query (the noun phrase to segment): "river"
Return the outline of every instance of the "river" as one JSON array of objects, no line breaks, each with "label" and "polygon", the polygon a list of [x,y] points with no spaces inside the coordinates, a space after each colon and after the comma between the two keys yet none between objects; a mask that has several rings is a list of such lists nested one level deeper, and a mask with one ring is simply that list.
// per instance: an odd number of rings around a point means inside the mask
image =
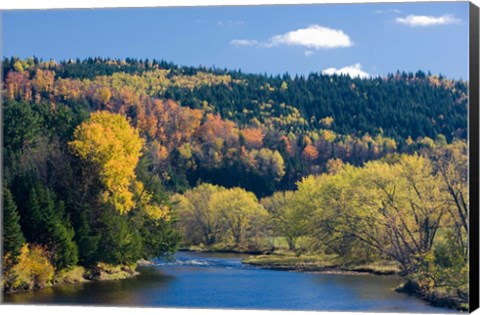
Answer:
[{"label": "river", "polygon": [[81,283],[58,286],[36,291],[5,296],[3,303],[14,304],[108,305],[113,306],[141,306],[240,309],[264,309],[340,311],[393,312],[441,313],[454,312],[447,309],[430,306],[423,301],[393,290],[400,282],[400,278],[389,276],[326,274],[279,271],[261,269],[242,264],[241,260],[244,256],[236,254],[223,254],[178,252],[175,260],[169,262],[157,260],[154,265],[139,267],[140,275],[126,280]]}]

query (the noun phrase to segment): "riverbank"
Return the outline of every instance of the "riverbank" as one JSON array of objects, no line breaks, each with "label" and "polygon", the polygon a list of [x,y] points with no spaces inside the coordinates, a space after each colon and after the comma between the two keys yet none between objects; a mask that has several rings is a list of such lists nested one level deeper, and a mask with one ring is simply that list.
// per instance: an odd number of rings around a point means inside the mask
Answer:
[{"label": "riverbank", "polygon": [[391,290],[401,284],[399,277],[347,276],[294,272],[273,271],[242,265],[241,261],[246,255],[210,253],[178,252],[175,261],[162,263],[156,259],[154,266],[138,267],[140,275],[127,280],[117,281],[98,281],[80,285],[68,285],[45,289],[23,294],[8,295],[3,301],[7,304],[39,305],[44,304],[63,304],[89,306],[100,305],[106,306],[217,309],[245,309],[274,310],[368,312],[391,310],[398,312],[423,313],[450,313],[448,309],[435,309],[419,299]]},{"label": "riverbank", "polygon": [[[365,264],[349,264],[343,263],[336,255],[313,255],[297,256],[285,254],[273,254],[271,255],[263,255],[251,256],[242,260],[242,263],[265,269],[288,271],[308,272],[328,274],[369,274],[381,276],[406,276],[402,273],[400,265],[397,262],[384,260]],[[461,311],[468,311],[468,299],[460,298],[456,292],[449,291],[444,288],[438,288],[430,289],[423,288],[416,282],[405,278],[404,283],[395,289],[395,291],[414,296],[429,303],[432,306],[454,309]]]},{"label": "riverbank", "polygon": [[393,261],[381,261],[365,264],[345,264],[335,255],[303,255],[301,256],[272,254],[274,255],[261,255],[253,256],[243,259],[242,263],[251,265],[266,269],[291,271],[314,272],[336,274],[362,274],[362,273],[378,275],[401,275],[400,265]]},{"label": "riverbank", "polygon": [[[182,250],[177,255],[179,262],[175,267],[173,271],[176,277],[179,271],[178,266],[186,266],[187,273],[192,272],[191,266],[207,266],[215,268],[225,268],[235,273],[241,263],[258,266],[260,268],[246,268],[241,272],[250,271],[262,274],[262,269],[270,269],[282,271],[298,271],[298,273],[278,273],[274,278],[284,277],[287,282],[295,279],[299,281],[310,273],[312,277],[322,276],[314,274],[333,274],[352,275],[352,277],[337,277],[341,279],[364,279],[370,285],[373,281],[382,285],[390,282],[390,286],[381,289],[375,288],[378,292],[373,295],[377,296],[386,290],[392,293],[397,286],[399,287],[395,291],[407,294],[429,302],[432,306],[436,306],[461,310],[466,310],[466,306],[454,300],[454,297],[438,292],[429,295],[417,289],[400,284],[401,278],[397,277],[388,277],[388,275],[399,275],[398,269],[393,262],[383,261],[363,265],[341,264],[340,259],[333,255],[305,255],[299,256],[284,254],[258,255],[248,257],[244,254],[232,255],[215,255],[211,249],[203,252],[188,250]],[[165,272],[169,273],[168,268],[173,264],[158,265],[153,269],[147,268],[141,269],[141,275],[136,270],[137,266],[149,266],[156,263],[144,259],[131,266],[118,266],[98,265],[95,272],[78,266],[67,272],[59,273],[48,287],[59,286],[63,284],[86,282],[108,282],[97,286],[116,288],[124,288],[123,282],[108,281],[135,277],[134,281],[144,281],[148,278],[149,288],[155,280],[151,277],[159,274],[151,271],[157,268],[165,268]],[[354,277],[359,274],[373,274],[387,277]],[[218,264],[218,259],[225,260],[225,264]],[[165,278],[158,278],[159,284],[164,282]],[[263,271],[271,278],[272,273]],[[85,287],[92,288],[93,283]],[[11,293],[12,299],[17,295]],[[352,281],[352,285],[356,285],[356,281]],[[95,295],[95,290],[90,294]],[[307,274],[301,276],[301,272]],[[43,293],[38,293],[41,297]],[[127,283],[131,283],[130,279]]]},{"label": "riverbank", "polygon": [[205,246],[197,246],[191,245],[193,246],[179,248],[178,251],[183,252],[188,252],[211,253],[224,253],[239,254],[258,255],[262,255],[268,253],[268,251],[264,250],[258,250],[244,249],[228,247],[223,247],[213,246],[209,247]]},{"label": "riverbank", "polygon": [[33,281],[20,283],[15,287],[10,288],[9,290],[5,290],[4,294],[12,294],[31,291],[40,290],[49,287],[57,286],[66,284],[83,283],[95,281],[102,281],[121,280],[131,278],[140,274],[136,270],[138,265],[145,265],[149,263],[148,261],[139,261],[137,264],[112,266],[108,264],[100,263],[93,268],[87,269],[81,266],[76,266],[68,270],[64,270],[56,273],[50,281],[41,285]]},{"label": "riverbank", "polygon": [[426,301],[433,306],[442,307],[453,309],[456,309],[460,311],[469,311],[468,297],[461,298],[458,293],[453,290],[449,290],[445,288],[423,288],[417,281],[408,280],[394,290],[398,292],[409,294]]}]

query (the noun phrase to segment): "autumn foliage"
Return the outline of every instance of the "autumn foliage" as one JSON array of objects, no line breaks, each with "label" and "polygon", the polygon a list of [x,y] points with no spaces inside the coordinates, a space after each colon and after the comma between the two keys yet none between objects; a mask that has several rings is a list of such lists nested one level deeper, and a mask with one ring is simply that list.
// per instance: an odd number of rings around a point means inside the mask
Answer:
[{"label": "autumn foliage", "polygon": [[130,211],[135,205],[133,193],[129,189],[136,177],[134,171],[139,159],[144,141],[139,136],[138,131],[131,127],[126,119],[120,115],[103,111],[92,114],[89,120],[80,125],[75,131],[74,136],[75,141],[68,143],[73,153],[81,158],[90,162],[96,167],[100,169],[99,174],[106,189],[103,196],[104,200],[109,202],[122,214]]}]

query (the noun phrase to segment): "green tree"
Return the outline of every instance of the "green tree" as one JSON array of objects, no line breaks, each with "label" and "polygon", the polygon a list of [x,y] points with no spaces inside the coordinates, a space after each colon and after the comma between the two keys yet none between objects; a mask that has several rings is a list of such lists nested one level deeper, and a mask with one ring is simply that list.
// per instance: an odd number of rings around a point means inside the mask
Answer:
[{"label": "green tree", "polygon": [[25,242],[25,239],[21,229],[20,223],[20,219],[15,202],[12,195],[8,189],[4,187],[3,192],[3,233],[2,237],[3,251],[4,255],[8,253],[11,255],[11,260],[12,258],[14,263],[20,254],[20,250]]},{"label": "green tree", "polygon": [[69,220],[65,220],[65,217],[61,215],[64,211],[64,206],[62,201],[56,203],[56,217],[53,221],[53,224],[49,222],[49,227],[51,238],[51,243],[52,251],[54,254],[54,262],[57,269],[62,270],[76,265],[78,261],[78,247],[74,240],[75,233],[70,224]]},{"label": "green tree", "polygon": [[38,183],[30,192],[28,207],[29,207],[29,239],[31,243],[39,243],[46,246],[51,251],[53,255],[52,259],[55,266],[60,270],[68,268],[78,263],[78,248],[73,240],[74,236],[74,232],[70,225],[69,220],[64,216],[65,212],[63,202],[59,202],[55,203],[53,194],[47,189],[42,188]]},{"label": "green tree", "polygon": [[271,178],[277,181],[281,180],[285,174],[285,166],[283,158],[281,154],[277,151],[273,151],[267,148],[263,148],[259,150],[252,150],[252,153],[256,161],[256,167],[259,173],[263,176]]},{"label": "green tree", "polygon": [[6,101],[4,107],[4,147],[14,153],[18,153],[21,149],[34,143],[38,137],[38,135],[42,133],[43,122],[39,114],[33,110],[30,104],[26,102]]},{"label": "green tree", "polygon": [[173,226],[171,222],[167,222],[163,220],[155,220],[149,217],[145,217],[140,231],[142,238],[143,250],[142,254],[144,258],[160,257],[161,256],[170,253],[174,253],[180,240],[180,235]]},{"label": "green tree", "polygon": [[97,254],[99,241],[101,237],[100,232],[96,230],[88,218],[91,216],[92,211],[88,205],[85,205],[82,210],[77,220],[77,224],[75,236],[75,241],[78,245],[79,251],[79,263],[84,266],[89,267],[94,265],[99,262],[99,258]]},{"label": "green tree", "polygon": [[128,216],[118,214],[114,209],[106,208],[101,212],[100,219],[102,223],[100,229],[101,236],[99,240],[97,256],[98,255],[100,261],[114,265],[135,263],[137,261],[142,257],[142,239],[140,234],[133,224],[129,220]]}]

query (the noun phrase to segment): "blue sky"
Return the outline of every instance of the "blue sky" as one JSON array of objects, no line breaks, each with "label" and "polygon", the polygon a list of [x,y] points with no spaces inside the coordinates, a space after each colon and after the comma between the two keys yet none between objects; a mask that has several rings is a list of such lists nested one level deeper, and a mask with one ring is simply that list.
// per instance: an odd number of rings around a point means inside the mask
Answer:
[{"label": "blue sky", "polygon": [[325,71],[329,73],[341,71],[361,76],[374,75],[385,75],[399,70],[414,71],[419,69],[457,79],[468,79],[468,2],[434,2],[430,3],[350,4],[333,4],[272,6],[163,8],[6,11],[2,12],[3,34],[3,56],[36,57],[58,60],[96,56],[119,58],[131,57],[164,59],[182,65],[196,66],[201,65],[232,69],[240,69],[245,72],[277,74],[281,73],[300,74]]}]

